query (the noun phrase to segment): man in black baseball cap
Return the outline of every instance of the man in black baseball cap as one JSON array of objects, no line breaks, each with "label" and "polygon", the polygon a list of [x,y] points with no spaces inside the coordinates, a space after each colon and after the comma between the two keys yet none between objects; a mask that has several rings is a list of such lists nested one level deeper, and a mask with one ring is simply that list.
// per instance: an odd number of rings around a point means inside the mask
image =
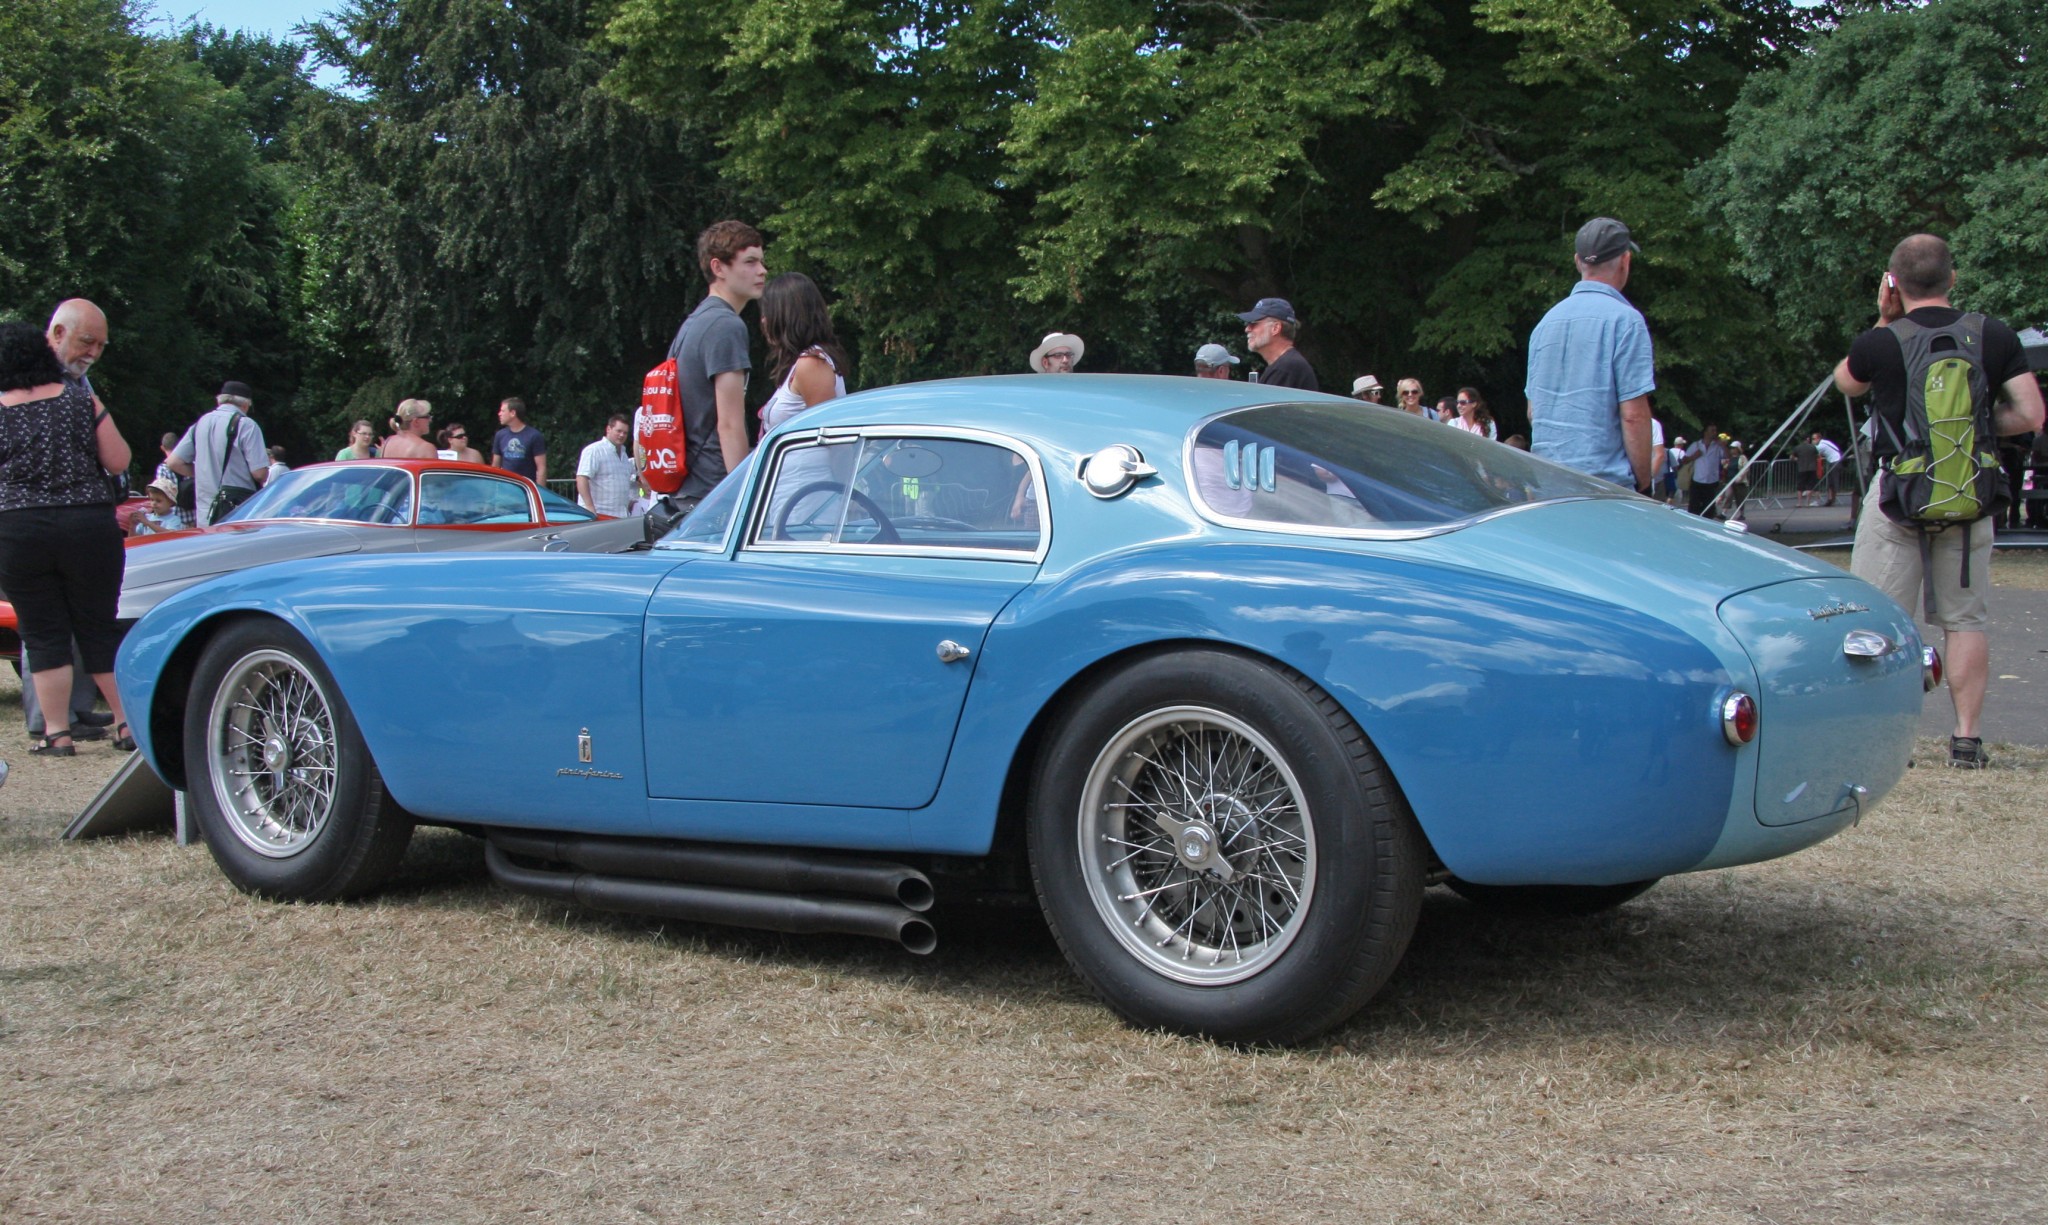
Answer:
[{"label": "man in black baseball cap", "polygon": [[1313,369],[1294,346],[1301,324],[1291,304],[1283,298],[1262,298],[1250,311],[1239,313],[1237,317],[1244,323],[1248,347],[1266,361],[1266,368],[1256,377],[1260,384],[1313,391],[1319,390],[1319,382]]},{"label": "man in black baseball cap", "polygon": [[1578,232],[1575,247],[1577,259],[1584,263],[1597,265],[1623,253],[1640,254],[1640,248],[1632,241],[1630,229],[1623,223],[1612,218],[1597,217],[1587,222]]}]

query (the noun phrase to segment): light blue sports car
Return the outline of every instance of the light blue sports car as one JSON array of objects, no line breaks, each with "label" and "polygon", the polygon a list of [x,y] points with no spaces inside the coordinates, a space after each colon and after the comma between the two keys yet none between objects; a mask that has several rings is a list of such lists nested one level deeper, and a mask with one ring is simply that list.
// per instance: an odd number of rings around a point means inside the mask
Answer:
[{"label": "light blue sports car", "polygon": [[1028,376],[904,385],[835,401],[790,420],[668,536],[630,554],[446,554],[295,560],[216,578],[163,600],[126,638],[117,673],[147,759],[187,800],[218,864],[239,888],[280,899],[332,899],[373,889],[398,860],[416,823],[451,825],[486,837],[490,871],[507,886],[611,909],[783,930],[864,932],[931,949],[935,900],[1031,890],[1072,964],[1115,1010],[1136,1022],[1243,1041],[1301,1041],[1342,1021],[1372,997],[1405,952],[1426,886],[1444,884],[1481,905],[1581,914],[1627,902],[1664,876],[1784,856],[1852,825],[1899,779],[1937,663],[1895,603],[1837,569],[1472,435],[1357,401],[1191,378]]}]

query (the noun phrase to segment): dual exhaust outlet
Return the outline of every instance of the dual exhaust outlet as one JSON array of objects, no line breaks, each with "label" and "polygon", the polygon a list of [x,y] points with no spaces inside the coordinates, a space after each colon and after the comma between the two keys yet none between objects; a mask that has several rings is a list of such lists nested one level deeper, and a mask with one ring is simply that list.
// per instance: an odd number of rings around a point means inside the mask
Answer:
[{"label": "dual exhaust outlet", "polygon": [[799,934],[842,933],[892,940],[914,954],[928,954],[936,948],[936,930],[925,916],[936,898],[928,877],[909,866],[843,855],[809,854],[733,845],[691,845],[644,839],[569,837],[493,830],[487,836],[486,863],[494,879],[507,888],[598,909]]}]

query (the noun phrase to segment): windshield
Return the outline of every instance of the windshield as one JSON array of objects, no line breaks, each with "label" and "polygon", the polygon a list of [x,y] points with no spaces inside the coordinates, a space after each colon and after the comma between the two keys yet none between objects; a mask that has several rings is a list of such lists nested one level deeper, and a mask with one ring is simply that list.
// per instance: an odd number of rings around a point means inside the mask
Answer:
[{"label": "windshield", "polygon": [[698,503],[696,508],[653,547],[658,548],[708,549],[722,550],[743,489],[754,462],[757,451],[751,453]]},{"label": "windshield", "polygon": [[1567,498],[1633,496],[1618,486],[1536,458],[1520,450],[1393,409],[1364,405],[1286,404],[1245,409],[1208,421],[1195,432],[1188,450],[1189,485],[1197,502],[1219,518],[1304,530],[1379,532],[1429,530],[1517,505]]},{"label": "windshield", "polygon": [[413,484],[409,472],[360,462],[359,464],[290,470],[269,481],[251,497],[218,522],[239,522],[269,519],[304,518],[370,523],[391,526],[410,522]]}]

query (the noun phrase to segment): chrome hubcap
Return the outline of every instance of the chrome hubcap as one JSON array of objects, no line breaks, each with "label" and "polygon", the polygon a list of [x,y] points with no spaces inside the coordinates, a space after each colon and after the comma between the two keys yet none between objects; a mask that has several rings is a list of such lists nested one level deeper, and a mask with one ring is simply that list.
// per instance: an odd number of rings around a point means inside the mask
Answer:
[{"label": "chrome hubcap", "polygon": [[239,659],[220,683],[210,710],[208,733],[210,780],[215,798],[237,839],[266,857],[285,858],[303,851],[318,835],[333,813],[336,781],[336,739],[333,715],[323,690],[296,659],[282,652],[264,649]]},{"label": "chrome hubcap", "polygon": [[1084,787],[1078,825],[1082,867],[1096,910],[1123,946],[1151,969],[1177,981],[1215,986],[1251,977],[1275,960],[1298,934],[1314,888],[1315,848],[1305,795],[1284,760],[1256,730],[1228,713],[1201,707],[1175,707],[1146,714],[1118,732],[1094,762]]}]

